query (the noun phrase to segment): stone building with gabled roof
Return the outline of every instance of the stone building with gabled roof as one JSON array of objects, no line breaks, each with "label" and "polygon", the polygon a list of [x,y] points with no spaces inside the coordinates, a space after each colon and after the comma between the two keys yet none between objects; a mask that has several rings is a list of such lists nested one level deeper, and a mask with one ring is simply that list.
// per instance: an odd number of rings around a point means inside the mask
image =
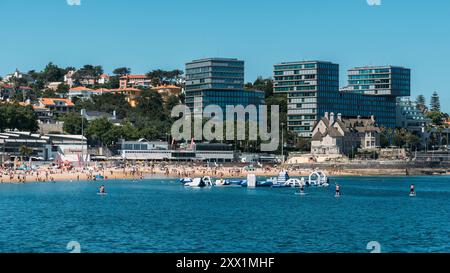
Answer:
[{"label": "stone building with gabled roof", "polygon": [[343,154],[347,155],[354,149],[370,150],[379,147],[380,139],[380,129],[377,124],[374,116],[367,118],[362,118],[359,116],[356,118],[343,119],[341,114],[326,113],[315,125],[312,130],[311,149],[311,154],[322,154],[326,155],[333,154]]}]

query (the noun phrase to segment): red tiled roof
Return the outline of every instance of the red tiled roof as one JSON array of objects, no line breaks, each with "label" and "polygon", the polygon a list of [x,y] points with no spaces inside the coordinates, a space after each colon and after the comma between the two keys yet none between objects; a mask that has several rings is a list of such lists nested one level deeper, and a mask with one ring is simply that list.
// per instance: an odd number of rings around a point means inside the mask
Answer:
[{"label": "red tiled roof", "polygon": [[69,89],[69,92],[80,91],[91,91],[93,90],[82,86],[78,86],[80,87],[76,87]]},{"label": "red tiled roof", "polygon": [[20,90],[32,90],[32,88],[27,86],[21,86],[17,89]]},{"label": "red tiled roof", "polygon": [[55,104],[55,102],[58,101],[65,103],[68,106],[74,106],[74,105],[71,100],[67,99],[57,98],[41,98],[40,101],[43,105],[48,106],[56,105]]},{"label": "red tiled roof", "polygon": [[127,76],[123,76],[119,79],[147,79],[149,78],[145,75],[125,75]]},{"label": "red tiled roof", "polygon": [[155,88],[156,90],[165,89],[181,89],[180,87],[173,85],[161,85]]}]

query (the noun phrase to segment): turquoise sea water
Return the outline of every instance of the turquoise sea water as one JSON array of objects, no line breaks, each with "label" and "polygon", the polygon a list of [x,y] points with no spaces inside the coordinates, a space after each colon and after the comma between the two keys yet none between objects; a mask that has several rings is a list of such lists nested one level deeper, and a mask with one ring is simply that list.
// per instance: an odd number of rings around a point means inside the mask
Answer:
[{"label": "turquoise sea water", "polygon": [[[450,252],[450,177],[344,178],[332,178],[331,184],[338,183],[342,185],[342,198],[334,198],[334,186],[324,189],[308,188],[306,196],[295,195],[292,188],[279,189],[263,188],[251,189],[230,187],[203,189],[184,188],[176,180],[164,179],[154,179],[137,182],[123,181],[105,181],[108,196],[100,196],[96,194],[100,182],[64,183],[34,183],[22,185],[0,184],[0,252],[69,252],[66,248],[69,241],[78,241],[83,252],[370,252],[366,248],[369,241],[377,241],[381,246],[381,252]],[[416,184],[417,198],[410,198],[408,194],[410,183]]]}]

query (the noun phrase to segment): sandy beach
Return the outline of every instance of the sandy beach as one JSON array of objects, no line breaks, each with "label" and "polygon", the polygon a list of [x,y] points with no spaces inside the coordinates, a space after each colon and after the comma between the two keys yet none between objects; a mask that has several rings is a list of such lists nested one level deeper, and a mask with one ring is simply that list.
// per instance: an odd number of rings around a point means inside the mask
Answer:
[{"label": "sandy beach", "polygon": [[[197,177],[208,176],[215,178],[230,178],[245,177],[250,173],[259,176],[273,177],[278,175],[280,171],[288,171],[291,176],[308,176],[314,170],[310,168],[301,169],[284,166],[275,167],[269,166],[250,169],[242,166],[217,166],[207,167],[203,165],[197,165],[189,163],[166,164],[162,163],[155,164],[149,163],[128,164],[119,167],[113,166],[109,163],[97,163],[83,167],[61,166],[42,166],[28,170],[14,170],[14,168],[0,168],[0,183],[52,182],[63,181],[83,181],[106,180],[125,180],[123,179],[138,180],[148,178],[153,176],[173,178]],[[391,176],[422,175],[426,173],[433,174],[447,174],[447,170],[433,169],[409,169],[407,170],[402,168],[384,169],[373,168],[359,169],[333,167],[329,167],[322,170],[329,176]]]}]

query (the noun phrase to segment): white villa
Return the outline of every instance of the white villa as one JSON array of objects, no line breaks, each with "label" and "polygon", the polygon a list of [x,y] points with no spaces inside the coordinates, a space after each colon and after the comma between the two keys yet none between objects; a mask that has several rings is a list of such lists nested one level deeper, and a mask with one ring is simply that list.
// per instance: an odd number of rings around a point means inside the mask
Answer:
[{"label": "white villa", "polygon": [[314,155],[323,155],[342,154],[347,155],[354,149],[372,150],[380,146],[380,130],[376,123],[374,116],[367,118],[362,118],[359,116],[356,118],[343,119],[340,113],[336,117],[334,113],[325,113],[325,116],[320,119],[313,128],[313,136],[311,142],[311,153]]}]

